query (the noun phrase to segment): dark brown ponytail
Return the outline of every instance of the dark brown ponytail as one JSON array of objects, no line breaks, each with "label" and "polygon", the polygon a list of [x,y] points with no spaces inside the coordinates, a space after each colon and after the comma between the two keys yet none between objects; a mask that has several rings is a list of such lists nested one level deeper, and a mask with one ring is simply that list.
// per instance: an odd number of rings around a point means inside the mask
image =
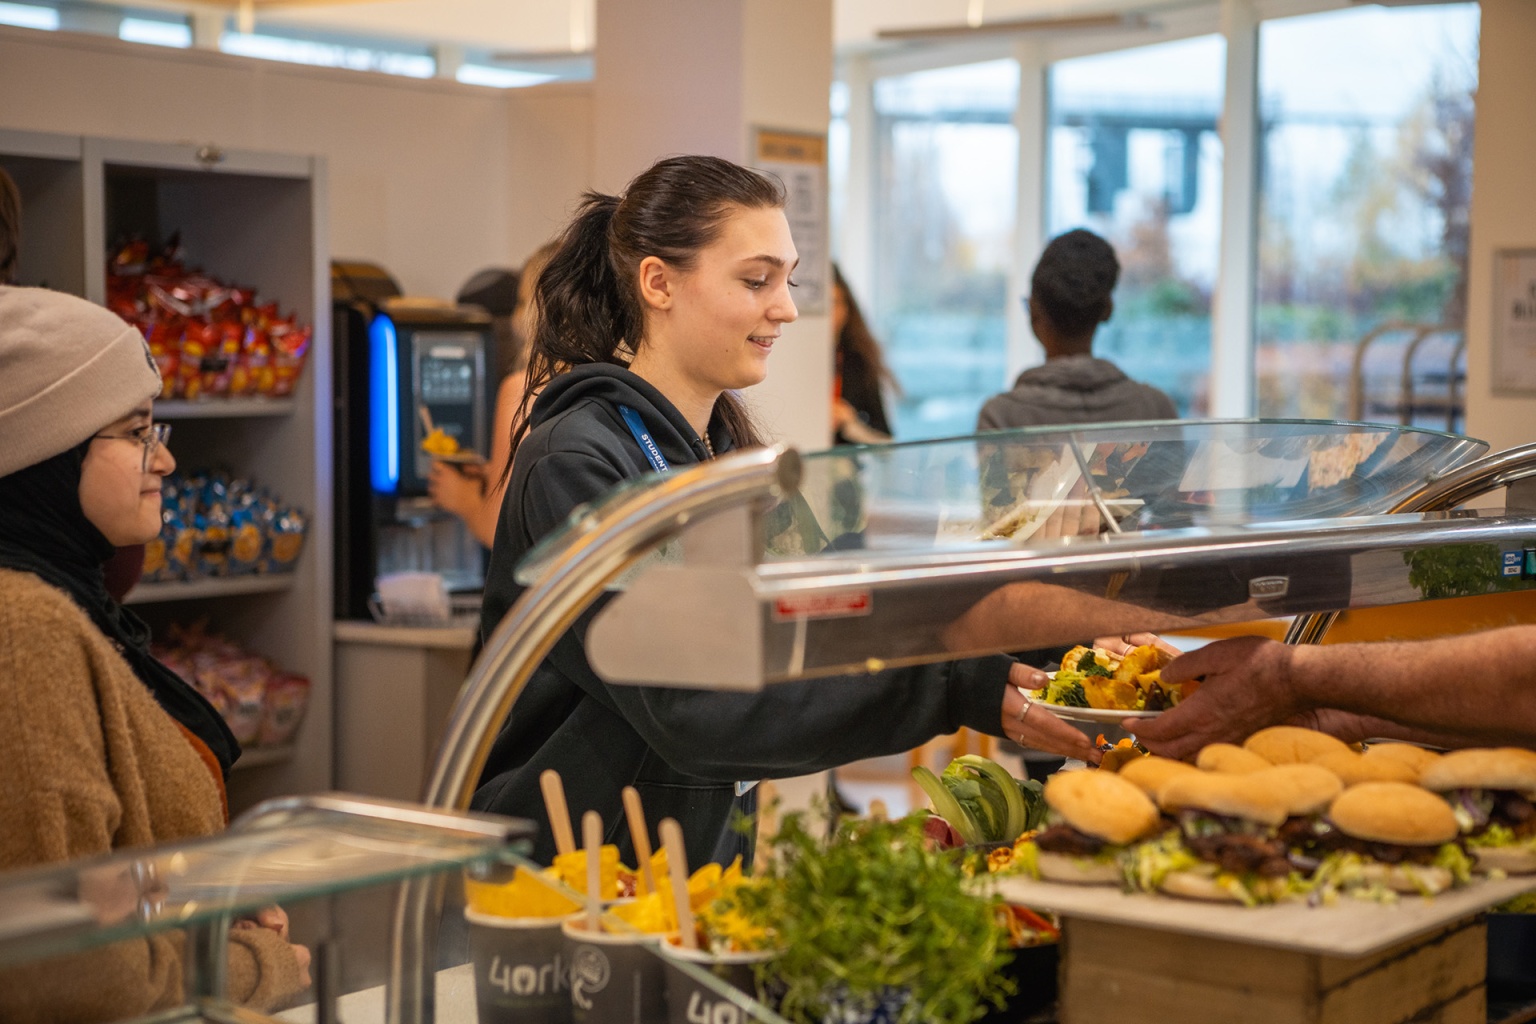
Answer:
[{"label": "dark brown ponytail", "polygon": [[[644,335],[644,308],[638,290],[638,265],[651,255],[685,271],[693,266],[700,251],[715,241],[731,208],[783,208],[787,196],[778,179],[716,157],[685,156],[663,159],[634,179],[619,197],[589,191],[559,241],[559,247],[539,277],[535,295],[536,326],[531,347],[527,386],[514,423],[512,450],[529,430],[528,414],[535,396],[560,372],[583,364],[606,363],[627,367]],[[717,400],[716,411],[738,448],[763,444],[740,396],[728,391]]]}]

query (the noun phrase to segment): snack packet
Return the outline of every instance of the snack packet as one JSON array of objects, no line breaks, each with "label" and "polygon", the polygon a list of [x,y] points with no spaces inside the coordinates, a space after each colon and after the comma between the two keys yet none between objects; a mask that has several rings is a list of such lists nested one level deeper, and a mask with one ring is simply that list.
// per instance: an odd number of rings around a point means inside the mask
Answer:
[{"label": "snack packet", "polygon": [[269,676],[265,689],[263,713],[256,741],[259,746],[279,746],[290,741],[302,720],[307,707],[311,685],[307,677],[295,673],[279,672]]}]

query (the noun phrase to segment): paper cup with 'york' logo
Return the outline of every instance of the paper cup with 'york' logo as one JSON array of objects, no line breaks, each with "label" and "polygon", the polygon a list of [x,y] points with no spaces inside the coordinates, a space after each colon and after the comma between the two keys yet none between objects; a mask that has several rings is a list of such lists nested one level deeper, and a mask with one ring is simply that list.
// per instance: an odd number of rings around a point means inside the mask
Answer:
[{"label": "paper cup with 'york' logo", "polygon": [[561,917],[510,918],[480,913],[466,908],[479,1024],[569,1024],[572,1020],[569,965],[561,930]]},{"label": "paper cup with 'york' logo", "polygon": [[656,950],[662,936],[642,933],[589,932],[585,915],[575,915],[563,920],[564,950],[570,969],[570,996],[571,1018],[575,1024],[666,1024],[665,967]]},{"label": "paper cup with 'york' logo", "polygon": [[[756,952],[715,954],[702,950],[689,950],[669,942],[663,942],[660,949],[667,966],[668,1024],[747,1024],[759,1018],[740,1004],[744,1001],[721,992],[722,986],[730,986],[746,997],[756,998],[757,988],[754,965],[772,959],[773,952]],[[697,977],[700,971],[709,972],[717,983],[710,984]],[[691,969],[681,968],[682,963],[690,964]]]}]

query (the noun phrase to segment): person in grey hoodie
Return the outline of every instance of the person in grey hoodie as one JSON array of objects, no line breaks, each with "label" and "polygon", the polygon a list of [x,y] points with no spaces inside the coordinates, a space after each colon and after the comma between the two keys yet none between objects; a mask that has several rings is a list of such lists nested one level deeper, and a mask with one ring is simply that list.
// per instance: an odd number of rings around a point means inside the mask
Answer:
[{"label": "person in grey hoodie", "polygon": [[1010,390],[987,401],[978,416],[978,430],[983,431],[1063,424],[1173,419],[1179,416],[1170,398],[1157,388],[1132,380],[1112,362],[1092,356],[1092,344],[1098,325],[1109,320],[1113,310],[1112,294],[1121,269],[1112,247],[1102,237],[1078,228],[1051,240],[1034,269],[1027,303],[1032,331],[1045,349],[1046,363],[1022,372]]}]

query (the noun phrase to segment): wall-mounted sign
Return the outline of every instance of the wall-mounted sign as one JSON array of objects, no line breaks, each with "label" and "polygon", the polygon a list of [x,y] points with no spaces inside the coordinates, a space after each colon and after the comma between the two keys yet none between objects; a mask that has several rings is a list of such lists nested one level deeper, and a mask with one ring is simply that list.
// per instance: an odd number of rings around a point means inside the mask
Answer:
[{"label": "wall-mounted sign", "polygon": [[796,304],[801,314],[825,314],[828,309],[829,277],[826,137],[821,134],[759,128],[754,131],[752,164],[757,168],[777,175],[786,186],[788,197],[785,213],[801,260],[793,276],[798,286],[793,293]]},{"label": "wall-mounted sign", "polygon": [[1503,394],[1536,394],[1536,249],[1495,251],[1495,287],[1493,329],[1493,392]]}]

